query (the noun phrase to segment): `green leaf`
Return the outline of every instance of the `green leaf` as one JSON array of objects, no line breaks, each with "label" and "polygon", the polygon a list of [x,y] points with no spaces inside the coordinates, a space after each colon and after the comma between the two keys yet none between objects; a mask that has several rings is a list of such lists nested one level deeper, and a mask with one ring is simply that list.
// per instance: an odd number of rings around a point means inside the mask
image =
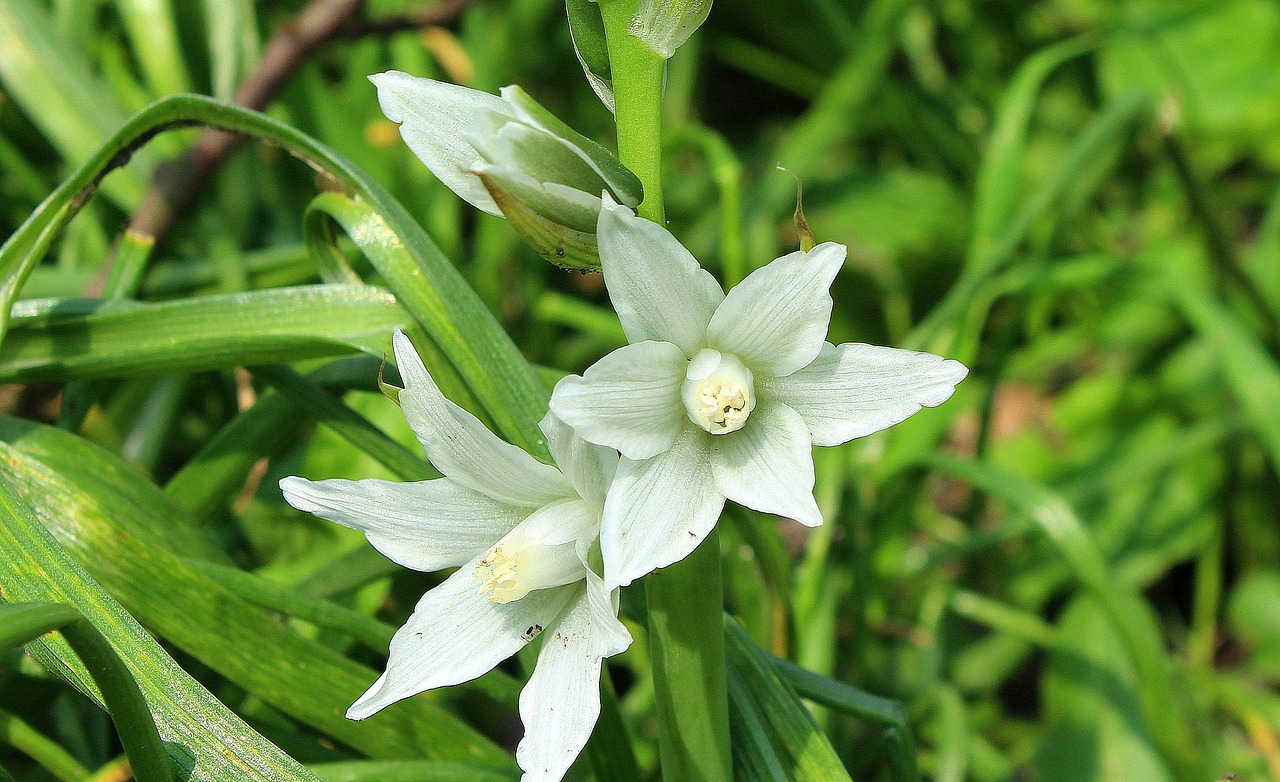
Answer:
[{"label": "green leaf", "polygon": [[389,350],[391,332],[412,322],[402,307],[383,289],[361,285],[321,285],[195,298],[159,303],[93,300],[40,300],[15,304],[12,331],[0,347],[0,382],[24,382],[147,375],[196,371],[297,360],[361,350],[377,356]]},{"label": "green leaf", "polygon": [[1095,44],[1091,40],[1078,38],[1055,43],[1038,51],[1022,62],[1001,98],[979,171],[975,188],[971,255],[979,254],[994,241],[1006,225],[1021,194],[1024,156],[1031,117],[1044,82],[1061,65],[1093,48]]},{"label": "green leaf", "polygon": [[[86,159],[126,120],[125,112],[79,52],[60,36],[43,8],[32,0],[7,0],[0,4],[0,77],[8,94],[12,96],[68,162],[73,163]],[[141,198],[146,173],[133,168],[105,185],[106,193],[121,206],[132,206]],[[0,276],[6,270],[0,263]]]},{"label": "green leaf", "polygon": [[[43,527],[18,476],[7,448],[0,456],[7,468],[0,470],[0,583],[5,601],[53,600],[75,606],[117,649],[128,651],[122,656],[156,716],[162,738],[171,743],[174,759],[191,772],[187,782],[294,782],[316,778],[246,726],[177,665],[138,623],[77,564]],[[28,647],[44,665],[102,704],[102,700],[86,670],[62,639],[41,639]]]},{"label": "green leaf", "polygon": [[1154,0],[1144,0],[1120,6],[1120,34],[1110,35],[1098,61],[1098,79],[1105,94],[1115,95],[1136,88],[1176,97],[1188,126],[1194,131],[1218,134],[1220,138],[1239,135],[1259,141],[1274,138],[1275,123],[1280,114],[1280,72],[1275,67],[1277,38],[1280,34],[1280,9],[1267,0],[1226,0],[1204,3],[1170,4]]},{"label": "green leaf", "polygon": [[29,602],[17,604],[0,605],[0,649],[9,649],[26,644],[44,634],[50,632],[82,618],[81,614],[69,606],[57,603],[43,602]]},{"label": "green leaf", "polygon": [[1164,278],[1165,288],[1183,315],[1197,332],[1213,346],[1213,354],[1219,362],[1228,385],[1268,452],[1273,466],[1280,470],[1280,383],[1280,368],[1255,335],[1231,312],[1199,285],[1180,272],[1174,272]]},{"label": "green leaf", "polygon": [[518,772],[468,764],[413,761],[394,762],[380,761],[356,761],[337,763],[317,764],[310,767],[324,782],[514,782],[520,778]]},{"label": "green leaf", "polygon": [[816,782],[821,781],[848,782],[850,778],[828,740],[790,685],[782,678],[770,659],[735,621],[726,617],[725,629],[734,767],[734,778],[742,782]]},{"label": "green leaf", "polygon": [[[384,759],[480,760],[500,767],[513,763],[505,753],[426,698],[413,698],[371,720],[352,722],[341,713],[376,679],[376,673],[313,641],[301,637],[225,587],[185,565],[180,557],[198,556],[213,559],[215,550],[197,531],[188,515],[154,486],[106,452],[63,431],[10,419],[0,419],[0,457],[11,466],[10,484],[27,496],[36,517],[91,574],[153,631],[268,704],[372,756]],[[25,578],[40,583],[51,580],[31,568]],[[1,573],[6,583],[16,576],[12,571]]]},{"label": "green leaf", "polygon": [[534,371],[471,288],[402,206],[375,182],[339,154],[293,128],[266,115],[206,97],[185,94],[162,99],[134,116],[63,184],[27,220],[0,249],[0,340],[4,340],[11,305],[32,269],[43,257],[53,240],[105,175],[156,134],[176,127],[207,125],[249,134],[276,143],[326,175],[331,188],[366,206],[356,225],[345,226],[368,247],[378,246],[381,250],[368,256],[399,301],[429,336],[469,388],[482,409],[506,439],[545,459],[548,455],[537,424],[545,412],[549,394]]},{"label": "green leaf", "polygon": [[1196,773],[1207,773],[1197,740],[1190,734],[1182,706],[1174,696],[1174,680],[1165,655],[1163,638],[1150,608],[1133,588],[1115,578],[1102,552],[1088,530],[1065,501],[1047,488],[1005,471],[994,465],[964,460],[949,456],[937,455],[926,460],[927,464],[1003,500],[1019,513],[1032,519],[1058,551],[1080,583],[1101,606],[1122,643],[1136,673],[1144,718],[1162,753],[1171,765]]},{"label": "green leaf", "polygon": [[1172,778],[1155,747],[1142,719],[1135,675],[1123,642],[1096,601],[1081,599],[1070,604],[1058,624],[1060,643],[1050,652],[1043,693],[1047,731],[1040,744],[1036,761],[1037,777],[1048,782],[1101,782],[1105,780],[1130,779],[1148,782],[1169,782]]},{"label": "green leaf", "polygon": [[606,42],[604,24],[600,10],[595,0],[565,0],[570,31],[576,55],[593,90],[605,105],[613,112],[614,106],[611,71]]}]

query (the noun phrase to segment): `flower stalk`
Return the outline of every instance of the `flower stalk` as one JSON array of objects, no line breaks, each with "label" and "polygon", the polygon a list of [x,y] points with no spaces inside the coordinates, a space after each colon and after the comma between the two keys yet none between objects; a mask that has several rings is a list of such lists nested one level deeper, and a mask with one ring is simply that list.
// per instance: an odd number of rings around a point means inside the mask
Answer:
[{"label": "flower stalk", "polygon": [[634,0],[601,0],[600,6],[604,24],[612,74],[619,158],[624,165],[641,180],[644,190],[644,198],[637,211],[640,216],[661,224],[665,221],[664,203],[661,188],[661,110],[665,59],[642,39],[630,34],[636,8]]},{"label": "flower stalk", "polygon": [[[659,723],[659,749],[664,779],[670,782],[730,782],[732,774],[724,644],[722,630],[723,603],[718,535],[714,528],[689,557],[649,575],[645,582],[655,694]],[[619,157],[643,184],[644,198],[637,209],[638,215],[664,226],[665,216],[661,177],[661,112],[665,58],[630,32],[636,4],[630,0],[600,0],[611,67]]]}]

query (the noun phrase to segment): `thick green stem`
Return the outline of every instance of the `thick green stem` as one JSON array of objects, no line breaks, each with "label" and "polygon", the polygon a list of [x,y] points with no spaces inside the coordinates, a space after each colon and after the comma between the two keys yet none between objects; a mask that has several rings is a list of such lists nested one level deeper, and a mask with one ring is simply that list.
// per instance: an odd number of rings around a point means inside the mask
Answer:
[{"label": "thick green stem", "polygon": [[[721,617],[723,605],[718,537],[713,531],[688,558],[645,578],[656,705],[659,718],[659,745],[663,777],[668,782],[728,782],[732,779],[725,656]],[[635,3],[628,0],[601,0],[614,92],[619,158],[643,183],[644,197],[637,214],[660,224],[665,223],[661,178],[661,118],[664,59],[638,38],[628,34]]]},{"label": "thick green stem", "polygon": [[664,781],[670,782],[729,782],[732,778],[722,608],[720,557],[717,531],[713,531],[690,556],[645,578],[650,638],[650,651],[659,723],[659,748]]},{"label": "thick green stem", "polygon": [[640,39],[628,33],[635,3],[627,0],[603,0],[600,4],[605,26],[614,93],[619,159],[643,182],[644,198],[638,209],[638,215],[662,224],[665,220],[661,180],[661,119],[663,80],[666,61]]}]

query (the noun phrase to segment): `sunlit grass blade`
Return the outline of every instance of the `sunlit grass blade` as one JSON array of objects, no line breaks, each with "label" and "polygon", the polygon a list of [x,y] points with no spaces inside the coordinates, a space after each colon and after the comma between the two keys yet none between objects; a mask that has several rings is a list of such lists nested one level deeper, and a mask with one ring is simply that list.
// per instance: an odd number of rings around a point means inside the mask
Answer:
[{"label": "sunlit grass blade", "polygon": [[112,718],[136,779],[140,782],[171,782],[174,778],[170,760],[163,745],[147,703],[130,671],[103,635],[76,610],[67,605],[51,603],[0,604],[0,632],[1,646],[24,644],[49,631],[59,630],[90,673]]},{"label": "sunlit grass blade", "polygon": [[319,777],[322,782],[516,782],[520,777],[519,773],[502,769],[458,763],[411,761],[392,762],[384,761],[352,761],[339,763],[316,764],[310,767]]},{"label": "sunlit grass blade", "polygon": [[987,279],[1015,261],[1017,252],[1035,224],[1073,193],[1073,188],[1082,183],[1098,185],[1095,167],[1120,145],[1133,126],[1150,109],[1151,97],[1143,92],[1130,92],[1105,105],[1074,140],[1045,181],[1028,196],[1023,206],[1003,226],[998,234],[983,242],[979,252],[968,258],[959,278],[942,300],[913,330],[906,341],[909,346],[944,352],[963,361],[971,361],[971,357],[955,354],[948,343],[935,343],[941,332],[954,327]]},{"label": "sunlit grass blade", "polygon": [[1190,732],[1184,708],[1175,695],[1174,676],[1164,652],[1164,641],[1150,608],[1132,588],[1117,579],[1095,541],[1067,503],[1048,489],[1007,472],[992,464],[968,461],[949,456],[938,455],[928,459],[926,463],[942,472],[961,479],[1006,502],[1019,513],[1031,518],[1063,557],[1080,583],[1099,603],[1122,641],[1135,669],[1145,720],[1161,752],[1173,767],[1192,773],[1198,769],[1204,773],[1205,750]]},{"label": "sunlit grass blade", "polygon": [[1023,61],[1001,98],[975,185],[973,227],[970,239],[970,256],[980,255],[994,242],[1013,212],[1022,189],[1023,161],[1031,116],[1038,103],[1037,99],[1045,81],[1062,64],[1090,50],[1095,44],[1092,40],[1076,38],[1055,43],[1042,49]]},{"label": "sunlit grass blade", "polygon": [[371,257],[399,300],[445,355],[504,437],[541,457],[547,454],[536,424],[546,410],[547,389],[470,287],[419,226],[384,189],[348,161],[310,137],[269,116],[202,96],[183,95],[160,100],[134,116],[61,186],[0,249],[0,340],[8,327],[8,309],[32,269],[103,176],[154,135],[179,126],[206,125],[249,134],[278,144],[326,174],[333,189],[349,194],[345,204],[334,203],[329,211],[354,235],[367,239]]},{"label": "sunlit grass blade", "polygon": [[309,286],[151,303],[93,300],[46,300],[18,303],[11,332],[0,348],[0,382],[24,382],[147,375],[196,371],[296,360],[363,350],[376,356],[389,351],[392,330],[409,326],[409,317],[393,296],[380,288],[361,286]]},{"label": "sunlit grass blade", "polygon": [[[58,601],[73,606],[120,650],[126,650],[125,661],[155,715],[161,735],[180,751],[174,759],[191,773],[187,782],[285,782],[291,780],[311,780],[313,776],[247,727],[182,670],[117,602],[72,561],[41,524],[18,485],[15,472],[0,471],[0,579],[4,584],[6,601]],[[86,669],[65,641],[40,639],[27,647],[43,664],[101,704],[103,700]]]},{"label": "sunlit grass blade", "polygon": [[116,0],[115,5],[120,15],[134,55],[152,93],[156,96],[190,91],[191,83],[180,46],[173,5],[169,0]]},{"label": "sunlit grass blade", "polygon": [[1230,311],[1199,286],[1188,280],[1176,276],[1171,278],[1167,290],[1183,315],[1201,336],[1212,344],[1229,386],[1255,431],[1264,444],[1274,467],[1280,471],[1280,389],[1280,368],[1255,335]]},{"label": "sunlit grass blade", "polygon": [[[181,556],[203,556],[217,562],[221,557],[174,502],[115,457],[61,430],[0,418],[0,457],[13,467],[11,483],[32,498],[34,515],[93,576],[153,631],[277,709],[378,759],[480,760],[500,766],[512,763],[511,757],[437,705],[423,698],[414,698],[380,715],[378,720],[350,721],[342,717],[342,707],[353,702],[377,678],[374,672],[272,620],[272,616],[183,564]],[[246,649],[270,649],[270,654],[246,654]],[[15,575],[5,571],[6,582]]]},{"label": "sunlit grass blade", "polygon": [[916,750],[913,734],[905,709],[898,702],[872,694],[815,673],[784,659],[774,658],[770,661],[782,679],[794,689],[799,696],[840,712],[885,726],[882,737],[894,782],[919,782],[921,778],[917,763]]},{"label": "sunlit grass blade", "polygon": [[[125,120],[126,114],[83,57],[84,53],[61,38],[42,5],[32,0],[5,0],[0,6],[0,76],[9,95],[13,96],[59,151],[64,160],[73,164],[88,158]],[[107,194],[123,206],[135,204],[141,197],[146,167],[141,172],[132,168],[106,185]],[[5,272],[0,263],[0,276]]]},{"label": "sunlit grass blade", "polygon": [[308,412],[318,422],[324,424],[407,482],[439,477],[439,473],[413,452],[388,437],[366,419],[326,392],[319,385],[285,366],[272,365],[253,368],[253,373]]},{"label": "sunlit grass blade", "polygon": [[0,744],[6,744],[31,758],[49,773],[62,782],[79,782],[88,776],[88,770],[66,750],[56,742],[13,714],[0,709]]},{"label": "sunlit grass blade", "polygon": [[829,742],[792,688],[782,679],[769,658],[734,620],[725,618],[726,648],[729,664],[730,707],[735,779],[744,782],[787,782],[846,781],[850,778]]}]

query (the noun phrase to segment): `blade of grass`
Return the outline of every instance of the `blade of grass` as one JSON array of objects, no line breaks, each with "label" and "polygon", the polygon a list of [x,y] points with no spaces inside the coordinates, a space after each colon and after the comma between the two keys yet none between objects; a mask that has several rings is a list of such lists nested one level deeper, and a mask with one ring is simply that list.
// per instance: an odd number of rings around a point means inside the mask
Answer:
[{"label": "blade of grass", "polygon": [[[376,677],[374,672],[275,622],[270,614],[247,603],[225,587],[193,571],[177,556],[199,555],[203,547],[212,548],[174,502],[111,455],[61,430],[0,418],[0,457],[13,467],[10,482],[31,498],[35,515],[86,568],[152,630],[273,707],[373,757],[383,759],[481,760],[498,766],[513,763],[508,755],[427,698],[413,698],[373,720],[357,722],[344,719],[341,706],[353,702]],[[245,649],[271,650],[247,656]],[[6,583],[15,575],[3,572]]]},{"label": "blade of grass", "polygon": [[409,326],[410,319],[394,297],[382,289],[362,286],[309,286],[154,303],[94,300],[60,300],[18,303],[11,334],[0,347],[0,383],[134,376],[197,371],[302,359],[361,350],[376,355],[388,352],[392,330]]},{"label": "blade of grass", "polygon": [[1150,609],[1132,588],[1116,579],[1097,544],[1067,503],[1048,489],[986,463],[978,463],[944,455],[934,455],[925,460],[928,465],[1005,501],[1019,513],[1031,518],[1056,548],[1078,580],[1099,602],[1123,643],[1136,672],[1145,720],[1162,753],[1172,766],[1183,770],[1188,779],[1195,773],[1205,773],[1206,748],[1202,748],[1191,733],[1181,704],[1173,695],[1177,689],[1164,652],[1164,642]]},{"label": "blade of grass", "polygon": [[[34,760],[50,774],[63,782],[83,782],[89,771],[57,743],[11,713],[0,709],[0,741],[16,749]],[[0,634],[10,629],[7,625],[0,623]],[[10,648],[10,643],[0,641],[0,647]],[[58,604],[20,604],[24,606],[37,605],[45,606]],[[72,611],[75,620],[80,619],[79,614]]]},{"label": "blade of grass", "polygon": [[[174,777],[170,758],[163,744],[147,701],[131,670],[104,636],[82,613],[71,606],[58,603],[32,603],[0,605],[0,633],[6,641],[30,643],[51,630],[59,630],[94,683],[102,704],[113,720],[120,740],[138,782],[172,782]],[[0,475],[0,524],[20,514],[30,514],[6,476]],[[11,597],[6,589],[5,600]]]},{"label": "blade of grass", "polygon": [[315,764],[309,767],[324,782],[514,782],[520,778],[518,773],[507,770],[467,764],[414,761],[391,762],[385,761],[353,761],[337,763]]},{"label": "blade of grass", "polygon": [[729,665],[729,683],[733,738],[734,778],[746,782],[823,781],[838,782],[851,779],[829,742],[795,692],[779,674],[769,655],[758,647],[736,621],[725,616],[726,649]]},{"label": "blade of grass", "polygon": [[116,0],[115,5],[120,16],[134,56],[153,96],[191,91],[191,83],[180,46],[172,3],[168,0]]},{"label": "blade of grass", "polygon": [[348,231],[380,246],[369,260],[386,263],[378,268],[400,302],[433,340],[506,439],[545,459],[548,455],[536,424],[544,412],[549,394],[535,372],[457,271],[398,202],[346,159],[296,129],[263,114],[201,96],[183,95],[162,99],[134,116],[49,197],[0,249],[0,341],[5,337],[10,306],[30,273],[54,239],[106,175],[154,135],[180,126],[203,125],[254,135],[280,145],[327,176],[332,189],[343,191],[349,204],[335,204],[333,209],[358,227]]},{"label": "blade of grass", "polygon": [[[126,118],[125,112],[84,59],[81,52],[62,39],[43,8],[32,0],[8,0],[0,5],[0,77],[7,91],[58,150],[64,160],[71,163],[89,158]],[[141,198],[146,172],[146,166],[140,171],[132,168],[106,185],[106,194],[120,206],[129,207]],[[5,268],[0,263],[0,277]]]},{"label": "blade of grass", "polygon": [[1194,282],[1172,273],[1163,283],[1163,287],[1184,317],[1198,333],[1212,345],[1230,389],[1242,408],[1247,419],[1266,448],[1274,469],[1280,472],[1280,418],[1276,413],[1280,408],[1280,368],[1255,336],[1224,306]]}]

